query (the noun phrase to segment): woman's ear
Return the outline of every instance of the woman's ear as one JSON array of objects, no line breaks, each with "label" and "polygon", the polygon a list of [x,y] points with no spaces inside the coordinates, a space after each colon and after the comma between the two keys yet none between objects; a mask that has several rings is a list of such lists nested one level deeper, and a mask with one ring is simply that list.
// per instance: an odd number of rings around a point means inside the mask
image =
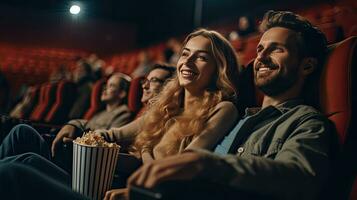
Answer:
[{"label": "woman's ear", "polygon": [[306,58],[304,58],[302,65],[303,63],[303,73],[304,75],[308,75],[314,72],[317,66],[317,60],[316,58],[308,57]]}]

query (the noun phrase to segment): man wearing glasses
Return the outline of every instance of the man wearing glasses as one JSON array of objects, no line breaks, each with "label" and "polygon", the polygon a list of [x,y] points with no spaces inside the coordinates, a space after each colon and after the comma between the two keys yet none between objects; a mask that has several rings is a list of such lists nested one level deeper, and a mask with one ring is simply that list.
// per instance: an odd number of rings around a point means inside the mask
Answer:
[{"label": "man wearing glasses", "polygon": [[141,101],[145,106],[148,102],[148,101],[158,94],[162,88],[164,83],[167,79],[172,77],[175,72],[175,67],[167,65],[161,64],[155,64],[152,69],[148,74],[146,78],[142,80],[141,85],[142,83],[143,92],[142,99],[141,97]]}]

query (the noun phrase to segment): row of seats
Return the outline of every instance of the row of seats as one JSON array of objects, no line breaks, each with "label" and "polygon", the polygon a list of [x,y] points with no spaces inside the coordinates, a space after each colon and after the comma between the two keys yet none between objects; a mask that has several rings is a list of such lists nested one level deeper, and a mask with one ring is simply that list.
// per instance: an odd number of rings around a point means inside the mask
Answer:
[{"label": "row of seats", "polygon": [[[0,69],[10,81],[11,89],[17,91],[22,84],[32,85],[42,83],[48,80],[48,75],[62,64],[66,65],[69,69],[73,69],[75,65],[75,58],[78,56],[84,56],[88,53],[80,51],[63,49],[35,48],[15,48],[5,44],[0,47]],[[357,18],[356,8],[322,3],[302,10],[296,11],[306,17],[320,27],[331,43],[339,41],[344,37],[357,34],[357,23],[353,19]],[[107,67],[111,66],[115,70],[127,74],[131,74],[139,64],[138,58],[139,54],[142,50],[149,52],[154,61],[160,62],[164,60],[163,53],[166,45],[163,42],[144,49],[122,54],[114,55],[106,59]],[[255,57],[256,46],[260,37],[259,33],[255,33],[246,38],[242,38],[236,41],[231,41],[237,51],[242,65],[246,66],[251,59]],[[226,24],[227,27],[236,27],[232,24]],[[28,79],[23,77],[30,77]]]},{"label": "row of seats", "polygon": [[163,53],[165,48],[165,44],[163,43],[159,43],[159,44],[151,46],[151,47],[145,49],[137,50],[133,52],[123,54],[115,55],[114,55],[108,59],[107,58],[108,65],[113,67],[115,71],[118,71],[127,74],[131,74],[139,64],[139,55],[141,51],[145,51],[149,53],[151,58],[155,61],[158,62],[162,62],[164,61],[164,57]]},{"label": "row of seats", "polygon": [[[68,115],[75,99],[76,95],[76,86],[74,83],[67,81],[61,81],[57,83],[46,83],[36,86],[31,91],[31,108],[22,112],[19,118],[28,119],[34,122],[43,122],[53,124],[62,124],[69,120]],[[102,79],[95,82],[92,88],[91,94],[90,105],[89,109],[86,112],[83,117],[85,119],[89,119],[105,107],[100,100],[101,94],[106,81],[106,79]],[[132,80],[130,86],[128,94],[128,105],[134,117],[140,110],[142,105],[141,105],[140,101],[142,93],[142,89],[140,83],[141,77]]]}]

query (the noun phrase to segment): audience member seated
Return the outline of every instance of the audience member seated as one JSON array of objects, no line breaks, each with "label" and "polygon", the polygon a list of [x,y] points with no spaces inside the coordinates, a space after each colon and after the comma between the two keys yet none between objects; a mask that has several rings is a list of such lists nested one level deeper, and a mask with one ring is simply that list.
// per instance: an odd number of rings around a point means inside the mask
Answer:
[{"label": "audience member seated", "polygon": [[73,75],[73,79],[74,81],[77,85],[77,97],[71,109],[69,114],[68,119],[75,119],[82,118],[87,110],[88,110],[90,103],[90,98],[91,90],[93,82],[92,70],[90,65],[87,63],[83,61],[78,61],[76,68]]},{"label": "audience member seated", "polygon": [[14,107],[10,113],[10,117],[21,119],[19,118],[26,118],[29,116],[35,105],[38,101],[39,91],[39,86],[29,86],[22,100]]},{"label": "audience member seated", "polygon": [[253,20],[250,17],[246,16],[241,16],[239,19],[238,23],[238,27],[236,31],[232,31],[229,35],[230,42],[241,38],[244,38],[255,32],[256,32],[255,24]]},{"label": "audience member seated", "polygon": [[67,132],[71,135],[73,134],[78,135],[87,130],[104,129],[108,129],[114,127],[120,127],[130,122],[131,116],[130,112],[126,104],[127,100],[127,89],[129,86],[129,82],[119,74],[113,74],[108,80],[104,89],[101,95],[101,100],[106,104],[106,108],[102,111],[93,116],[90,120],[80,119],[75,119],[71,120],[62,128],[60,132]]},{"label": "audience member seated", "polygon": [[131,77],[134,78],[144,76],[151,70],[151,66],[153,65],[153,62],[151,57],[148,51],[143,51],[139,53],[138,57],[139,63],[133,73],[132,71]]},{"label": "audience member seated", "polygon": [[180,56],[180,52],[182,47],[180,42],[175,38],[171,38],[167,41],[166,45],[166,49],[164,50],[165,62],[169,63],[170,64],[176,65],[177,62]]},{"label": "audience member seated", "polygon": [[62,80],[70,80],[71,78],[71,74],[66,68],[66,66],[62,65],[56,70],[55,70],[51,73],[49,78],[49,82],[54,83],[56,83]]},{"label": "audience member seated", "polygon": [[[102,133],[108,141],[120,142],[124,140],[135,140],[132,153],[146,163],[174,155],[190,149],[203,149],[212,150],[223,137],[232,127],[238,118],[238,114],[234,104],[236,97],[236,79],[238,75],[237,68],[238,64],[233,49],[227,40],[217,32],[202,29],[192,33],[185,39],[183,51],[177,65],[177,76],[170,80],[159,95],[150,101],[148,109],[142,117],[125,126],[101,131],[97,130],[96,133]],[[69,197],[76,194],[63,184],[68,180],[68,176],[64,176],[59,181],[57,176],[61,171],[53,170],[53,164],[35,154],[27,154],[7,158],[0,163],[4,164],[16,160],[21,162],[21,158],[25,157],[36,162],[38,168],[33,164],[26,164],[27,169],[21,170],[25,175],[30,169],[38,172],[35,176],[40,175],[45,182],[40,187],[47,192],[51,192],[56,199],[56,192],[68,193]],[[33,198],[27,195],[35,195],[37,199],[45,198],[40,193],[26,192],[21,183],[17,188],[27,194],[26,198]],[[5,167],[0,170],[10,169],[17,171],[16,167]],[[0,181],[8,181],[5,176]],[[51,170],[41,170],[49,167]],[[40,153],[41,149],[37,149],[37,153]],[[1,194],[7,197],[6,193]]]},{"label": "audience member seated", "polygon": [[149,100],[153,99],[153,97],[157,96],[160,92],[165,82],[166,81],[172,77],[176,70],[175,67],[167,65],[161,64],[155,64],[152,68],[152,69],[148,74],[145,79],[142,80],[141,85],[142,85],[143,93],[141,98],[141,102],[143,105],[143,109],[139,112],[142,113],[145,109],[147,104],[149,104]]}]

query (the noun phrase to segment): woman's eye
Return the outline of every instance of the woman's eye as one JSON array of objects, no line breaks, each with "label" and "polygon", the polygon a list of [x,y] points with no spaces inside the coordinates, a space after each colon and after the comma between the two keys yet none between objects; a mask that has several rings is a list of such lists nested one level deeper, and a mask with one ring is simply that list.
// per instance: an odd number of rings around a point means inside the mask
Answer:
[{"label": "woman's eye", "polygon": [[200,60],[207,60],[207,57],[205,56],[200,55],[196,57]]}]

